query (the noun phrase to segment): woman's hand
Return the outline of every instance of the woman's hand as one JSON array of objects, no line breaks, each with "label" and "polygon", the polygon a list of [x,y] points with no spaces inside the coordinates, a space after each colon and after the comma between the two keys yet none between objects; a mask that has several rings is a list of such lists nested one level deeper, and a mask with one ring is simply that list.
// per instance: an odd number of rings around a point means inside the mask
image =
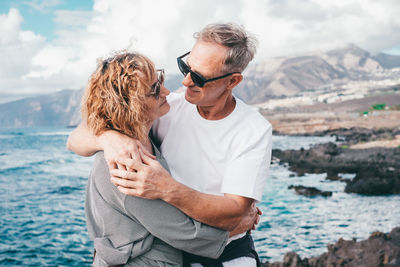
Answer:
[{"label": "woman's hand", "polygon": [[137,140],[132,138],[113,130],[108,130],[99,136],[98,139],[99,146],[104,150],[104,156],[106,160],[110,170],[117,169],[126,170],[126,168],[123,164],[119,164],[116,159],[131,159],[135,161],[141,161],[141,157],[138,150],[141,150],[148,158],[156,158]]},{"label": "woman's hand", "polygon": [[111,182],[116,185],[119,191],[127,195],[150,199],[161,199],[172,191],[175,181],[170,175],[167,170],[164,169],[158,161],[153,159],[143,152],[141,148],[139,148],[140,159],[136,160],[132,158],[122,158],[117,160],[116,164],[121,165],[127,168],[124,170],[120,168],[111,170]]}]

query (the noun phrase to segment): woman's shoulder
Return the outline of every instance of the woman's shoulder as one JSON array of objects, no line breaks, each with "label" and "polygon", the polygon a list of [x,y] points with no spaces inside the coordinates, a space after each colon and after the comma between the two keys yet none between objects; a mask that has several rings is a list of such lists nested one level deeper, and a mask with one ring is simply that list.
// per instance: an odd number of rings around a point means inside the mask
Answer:
[{"label": "woman's shoulder", "polygon": [[92,172],[99,173],[99,174],[108,175],[109,173],[108,165],[104,156],[104,151],[97,151],[94,158]]},{"label": "woman's shoulder", "polygon": [[156,160],[161,164],[163,168],[170,172],[168,164],[166,160],[163,156],[159,149],[159,145],[158,147],[157,144],[154,143],[154,139],[152,137],[152,142],[154,153],[155,157],[156,155]]}]

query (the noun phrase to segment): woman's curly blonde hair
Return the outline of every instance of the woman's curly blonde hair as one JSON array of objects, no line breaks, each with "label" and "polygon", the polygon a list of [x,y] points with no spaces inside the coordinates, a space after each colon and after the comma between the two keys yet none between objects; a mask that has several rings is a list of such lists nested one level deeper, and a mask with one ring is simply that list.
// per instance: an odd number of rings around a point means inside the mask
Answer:
[{"label": "woman's curly blonde hair", "polygon": [[85,121],[94,134],[98,135],[109,129],[115,130],[134,138],[143,141],[147,139],[147,127],[150,120],[148,113],[148,109],[145,103],[146,94],[151,91],[151,85],[156,78],[156,71],[153,63],[146,57],[137,53],[122,52],[99,63],[96,70],[91,76],[82,101],[82,116]]}]

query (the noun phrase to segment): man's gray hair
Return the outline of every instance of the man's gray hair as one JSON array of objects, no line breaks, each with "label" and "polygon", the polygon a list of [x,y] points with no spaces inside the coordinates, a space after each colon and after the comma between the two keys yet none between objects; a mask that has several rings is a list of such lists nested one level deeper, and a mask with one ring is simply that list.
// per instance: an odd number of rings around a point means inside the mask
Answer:
[{"label": "man's gray hair", "polygon": [[242,27],[233,23],[223,23],[219,24],[209,24],[199,32],[194,33],[194,38],[208,42],[213,42],[228,47],[228,49],[224,64],[223,71],[230,72],[236,71],[241,72],[246,68],[249,63],[254,57],[256,50],[257,39],[249,33]]}]

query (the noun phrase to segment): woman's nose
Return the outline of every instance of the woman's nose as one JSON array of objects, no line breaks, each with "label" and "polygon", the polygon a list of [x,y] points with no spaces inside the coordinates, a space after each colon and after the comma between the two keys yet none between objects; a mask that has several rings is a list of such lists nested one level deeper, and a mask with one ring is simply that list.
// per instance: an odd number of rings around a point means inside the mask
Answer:
[{"label": "woman's nose", "polygon": [[161,87],[160,95],[163,97],[168,95],[170,94],[170,90],[163,85],[165,84],[162,84]]}]

